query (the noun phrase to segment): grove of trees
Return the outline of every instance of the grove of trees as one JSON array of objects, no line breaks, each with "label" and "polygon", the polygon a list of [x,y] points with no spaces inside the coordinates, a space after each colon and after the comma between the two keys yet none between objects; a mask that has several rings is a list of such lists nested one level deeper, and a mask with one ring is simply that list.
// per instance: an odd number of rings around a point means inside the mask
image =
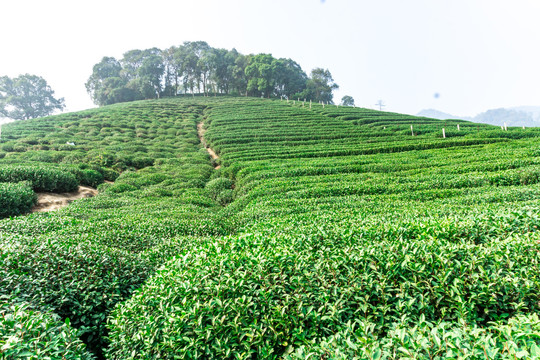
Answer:
[{"label": "grove of trees", "polygon": [[188,94],[201,94],[205,96],[221,94],[264,97],[304,98],[308,100],[333,103],[332,91],[338,88],[328,70],[318,68],[314,69],[309,77],[302,69],[300,65],[291,59],[275,58],[269,54],[243,55],[234,49],[230,50],[213,48],[203,41],[189,42],[163,50],[156,48],[141,50],[130,50],[119,60],[112,57],[105,57],[93,67],[93,72],[86,84],[87,91],[96,105],[104,105],[135,100],[150,99]]},{"label": "grove of trees", "polygon": [[54,96],[54,92],[43,78],[36,75],[24,74],[15,78],[11,78],[7,76],[0,76],[0,116],[2,116],[16,120],[23,120],[51,115],[57,110],[61,110],[65,107],[63,98],[57,99]]}]

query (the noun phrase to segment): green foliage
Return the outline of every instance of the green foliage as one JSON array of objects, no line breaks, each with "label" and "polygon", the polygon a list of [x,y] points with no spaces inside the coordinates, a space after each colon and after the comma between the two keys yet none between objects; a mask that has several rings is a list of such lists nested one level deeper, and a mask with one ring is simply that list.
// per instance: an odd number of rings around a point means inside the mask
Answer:
[{"label": "green foliage", "polygon": [[306,89],[306,84],[310,84],[315,96],[319,96],[322,89],[330,92],[337,87],[326,83],[316,72],[310,81],[298,63],[290,59],[276,59],[271,54],[243,55],[234,50],[216,49],[202,41],[188,42],[163,50],[155,48],[143,50],[131,50],[125,53],[120,61],[111,57],[105,57],[93,67],[93,72],[86,84],[87,91],[98,106],[137,100],[198,93],[207,96],[211,93],[215,94],[262,96],[269,97],[273,96],[290,98]]},{"label": "green foliage", "polygon": [[413,326],[396,322],[386,338],[377,338],[374,334],[375,324],[365,323],[354,324],[348,323],[345,329],[327,338],[293,350],[285,359],[331,358],[336,359],[474,359],[505,359],[509,360],[518,358],[535,359],[540,359],[540,322],[537,314],[526,316],[521,315],[511,319],[507,324],[501,323],[495,323],[486,328],[480,328],[463,323],[455,324],[445,322],[434,324],[423,320]]},{"label": "green foliage", "polygon": [[79,340],[76,330],[71,327],[67,319],[64,323],[54,313],[36,311],[27,305],[14,305],[0,300],[0,359],[30,359],[34,360],[47,359],[90,360],[96,358],[86,351],[84,343]]},{"label": "green foliage", "polygon": [[23,120],[40,117],[47,116],[53,113],[57,110],[61,110],[65,107],[63,98],[57,99],[54,96],[54,92],[43,78],[35,75],[25,74],[12,79],[6,76],[0,77],[0,115],[17,120]]},{"label": "green foliage", "polygon": [[232,189],[234,184],[232,180],[225,178],[220,177],[209,181],[206,185],[206,189],[210,197],[223,205],[230,202],[226,200],[232,200]]},{"label": "green foliage", "polygon": [[37,201],[36,195],[32,189],[31,184],[26,182],[12,183],[0,183],[0,218],[20,215],[28,212]]},{"label": "green foliage", "polygon": [[[443,121],[357,108],[249,98],[198,97],[135,102],[3,126],[5,156],[0,161],[0,169],[18,167],[51,169],[74,175],[79,182],[97,184],[104,179],[116,181],[99,185],[100,196],[75,202],[59,211],[0,220],[0,293],[69,319],[93,352],[109,359],[154,358],[442,358],[485,358],[484,350],[493,358],[536,358],[540,285],[538,273],[540,176],[537,129],[502,129],[459,121]],[[205,82],[207,94],[215,86],[225,93],[228,82],[208,70],[214,55],[224,77],[231,65],[239,76],[237,87],[247,89],[249,58],[211,49],[203,43],[192,43],[165,54],[170,75],[180,71],[182,58],[190,60],[184,69],[200,69],[188,76],[187,90]],[[220,169],[215,171],[197,135],[197,123],[204,122],[206,143],[219,154]],[[142,76],[138,62],[140,52],[129,55],[130,76]],[[174,75],[169,77],[168,91],[175,91]]]},{"label": "green foliage", "polygon": [[354,100],[354,98],[348,95],[344,96],[343,96],[341,101],[341,105],[346,106],[353,106],[355,105]]},{"label": "green foliage", "polygon": [[73,326],[77,328],[94,350],[98,350],[104,343],[105,328],[102,324],[116,303],[127,297],[137,287],[142,283],[148,274],[149,269],[136,255],[86,241],[75,243],[66,238],[46,237],[39,239],[27,239],[4,237],[0,254],[3,264],[0,274],[0,293],[11,297],[15,296],[37,307],[45,306],[63,319],[69,318]]},{"label": "green foliage", "polygon": [[333,96],[332,92],[340,87],[334,82],[331,74],[328,69],[316,68],[312,70],[311,75],[306,84],[306,89],[298,95],[300,96],[298,97],[308,100],[333,104]]},{"label": "green foliage", "polygon": [[0,168],[0,182],[10,182],[14,183],[24,181],[30,182],[35,192],[68,192],[76,190],[78,186],[77,178],[71,173],[59,169],[44,167],[46,166],[4,166]]}]

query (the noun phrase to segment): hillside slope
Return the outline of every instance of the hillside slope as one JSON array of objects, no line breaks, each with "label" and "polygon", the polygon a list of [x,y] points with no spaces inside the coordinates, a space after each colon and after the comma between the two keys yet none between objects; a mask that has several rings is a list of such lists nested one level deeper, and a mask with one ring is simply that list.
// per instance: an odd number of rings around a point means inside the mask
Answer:
[{"label": "hillside slope", "polygon": [[[76,169],[94,170],[107,178],[117,177],[114,184],[100,184],[98,197],[78,201],[61,211],[0,220],[0,295],[7,299],[2,314],[14,314],[13,306],[26,306],[42,316],[70,318],[69,324],[58,327],[58,338],[71,327],[78,328],[91,351],[99,357],[113,359],[190,358],[384,358],[485,357],[485,353],[502,358],[540,354],[539,288],[538,255],[540,250],[539,217],[540,152],[537,129],[495,127],[460,121],[442,121],[363,109],[326,106],[248,98],[195,98],[137,102],[7,125],[2,166],[45,166],[77,174]],[[198,123],[205,123],[204,141],[218,154],[219,169],[213,169],[210,157],[197,138]],[[10,330],[3,326],[0,336],[3,342]]]}]

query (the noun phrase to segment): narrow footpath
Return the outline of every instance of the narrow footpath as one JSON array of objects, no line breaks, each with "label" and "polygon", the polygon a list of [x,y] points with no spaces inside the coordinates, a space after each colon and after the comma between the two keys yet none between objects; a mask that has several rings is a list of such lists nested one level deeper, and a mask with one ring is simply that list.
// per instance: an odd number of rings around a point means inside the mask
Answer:
[{"label": "narrow footpath", "polygon": [[[209,147],[204,138],[205,129],[204,128],[204,124],[205,123],[201,122],[197,124],[198,136],[202,145],[208,152],[210,156],[213,160],[217,160],[219,158],[215,151]],[[221,168],[220,164],[213,167],[217,170]]]}]

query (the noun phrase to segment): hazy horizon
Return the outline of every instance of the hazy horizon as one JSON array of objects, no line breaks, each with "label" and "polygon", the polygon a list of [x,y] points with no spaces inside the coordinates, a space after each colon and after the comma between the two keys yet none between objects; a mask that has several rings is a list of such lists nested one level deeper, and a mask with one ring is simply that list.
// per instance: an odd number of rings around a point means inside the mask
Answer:
[{"label": "hazy horizon", "polygon": [[65,97],[68,112],[94,107],[84,87],[94,65],[105,56],[120,58],[127,50],[157,47],[162,49],[188,41],[204,40],[214,47],[230,49],[235,48],[242,53],[267,53],[297,61],[308,74],[315,67],[328,68],[341,88],[333,95],[336,103],[345,95],[353,96],[357,106],[374,108],[380,98],[388,105],[383,110],[413,114],[431,108],[461,116],[474,116],[489,109],[539,105],[540,91],[536,85],[540,72],[540,52],[533,45],[540,34],[540,27],[535,18],[540,9],[540,5],[533,1],[519,0],[511,2],[479,0],[475,1],[409,0],[384,0],[376,2],[344,0],[250,1],[180,1],[158,0],[149,5],[141,1],[98,1],[84,2],[25,0],[3,4],[5,19],[0,26],[4,31],[4,56],[0,57],[0,75],[16,76],[26,73],[36,74],[45,78],[59,97]]}]

